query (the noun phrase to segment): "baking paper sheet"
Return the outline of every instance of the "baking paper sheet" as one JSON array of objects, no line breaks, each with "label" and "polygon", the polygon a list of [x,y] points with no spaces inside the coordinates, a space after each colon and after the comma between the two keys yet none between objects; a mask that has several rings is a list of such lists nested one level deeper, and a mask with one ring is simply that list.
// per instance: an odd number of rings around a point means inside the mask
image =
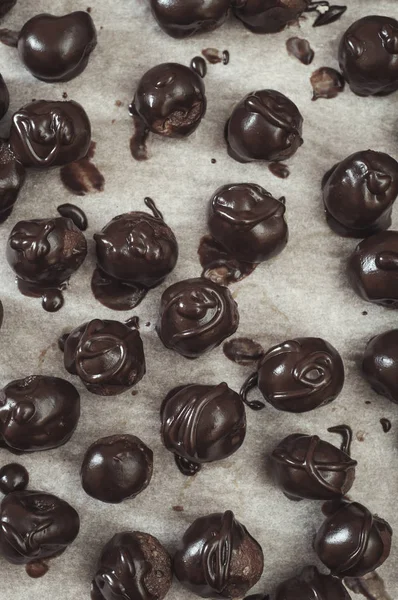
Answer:
[{"label": "baking paper sheet", "polygon": [[[355,19],[374,13],[398,17],[397,0],[349,0],[347,13],[336,23],[313,30],[312,17],[277,35],[255,36],[233,19],[213,33],[178,42],[160,31],[144,0],[97,0],[90,5],[98,31],[98,45],[84,74],[68,83],[51,85],[37,81],[24,69],[15,50],[0,45],[0,68],[11,94],[10,112],[0,125],[0,134],[7,135],[11,114],[33,98],[62,99],[62,93],[83,104],[90,117],[97,148],[95,162],[105,177],[105,192],[76,199],[63,188],[57,170],[30,174],[10,219],[0,227],[0,295],[6,314],[0,337],[0,384],[32,374],[61,376],[76,384],[82,399],[82,417],[72,440],[60,449],[18,457],[31,473],[31,487],[59,494],[79,511],[82,529],[75,543],[58,559],[52,561],[46,577],[31,581],[22,567],[12,566],[0,558],[0,600],[89,600],[91,581],[101,547],[115,532],[136,528],[157,536],[172,554],[180,536],[195,518],[206,513],[231,509],[263,546],[265,561],[264,575],[254,591],[271,593],[278,582],[311,563],[320,566],[311,547],[312,538],[323,519],[320,502],[289,502],[272,483],[266,457],[283,437],[296,431],[317,434],[338,445],[339,439],[325,430],[343,422],[354,428],[353,457],[358,460],[357,477],[350,495],[387,520],[397,529],[397,406],[376,395],[359,375],[358,363],[368,338],[396,326],[397,313],[359,300],[350,287],[344,271],[346,259],[357,242],[334,235],[325,223],[320,198],[320,180],[326,169],[355,151],[371,148],[398,156],[397,93],[384,98],[358,98],[348,89],[335,99],[311,102],[310,74],[320,66],[337,67],[337,46],[342,33]],[[248,433],[243,449],[227,460],[206,467],[193,479],[184,478],[176,468],[172,454],[163,449],[159,434],[159,406],[168,389],[189,382],[206,384],[226,381],[236,391],[252,369],[228,362],[220,348],[192,363],[163,347],[154,329],[161,292],[172,282],[201,274],[197,253],[200,237],[206,233],[206,205],[212,193],[222,184],[245,181],[260,184],[276,196],[286,196],[290,240],[284,252],[232,288],[241,316],[238,335],[254,338],[266,348],[295,336],[323,336],[341,352],[346,368],[346,384],[340,397],[327,407],[297,416],[267,408],[258,414],[248,410]],[[79,381],[65,372],[56,337],[92,318],[128,318],[132,313],[113,313],[94,300],[89,286],[95,262],[92,235],[117,214],[131,210],[142,210],[144,196],[152,196],[179,240],[180,256],[176,269],[161,287],[151,292],[133,314],[139,315],[147,362],[147,374],[137,387],[138,394],[106,398],[90,395]],[[44,313],[39,300],[26,298],[18,293],[13,274],[5,260],[5,246],[10,229],[21,219],[55,216],[58,204],[75,201],[88,215],[89,256],[72,280],[64,308],[56,314]],[[140,163],[134,162],[128,149],[132,127],[127,108],[141,74],[159,62],[176,61],[188,65],[192,57],[208,46],[231,51],[230,65],[210,65],[205,80],[208,102],[207,114],[195,135],[184,141],[149,138],[150,160]],[[223,137],[224,125],[234,104],[249,91],[272,87],[288,95],[299,107],[304,117],[304,144],[290,162],[291,174],[287,181],[275,178],[264,163],[241,165],[228,157]],[[100,436],[127,432],[138,436],[154,450],[154,476],[148,488],[134,500],[118,505],[106,505],[87,496],[80,486],[79,469],[86,448]],[[77,0],[21,0],[1,25],[15,30],[38,12],[63,14],[88,7]],[[286,52],[285,41],[294,34],[308,38],[316,54],[312,65],[304,66]],[[397,534],[389,561],[379,570],[393,599],[398,598]],[[190,600],[194,598],[175,581],[169,599]],[[384,433],[379,421],[383,416],[392,420],[392,431]],[[16,458],[1,448],[1,465]],[[398,209],[394,209],[393,226],[398,227]],[[183,512],[172,511],[175,504],[185,507]]]}]

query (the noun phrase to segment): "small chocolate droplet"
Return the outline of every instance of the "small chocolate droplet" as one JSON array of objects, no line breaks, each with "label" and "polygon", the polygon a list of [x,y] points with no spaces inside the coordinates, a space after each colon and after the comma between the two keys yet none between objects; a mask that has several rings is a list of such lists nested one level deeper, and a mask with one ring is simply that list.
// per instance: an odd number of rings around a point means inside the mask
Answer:
[{"label": "small chocolate droplet", "polygon": [[381,418],[380,420],[384,433],[388,433],[391,429],[392,425],[390,420],[386,418]]},{"label": "small chocolate droplet", "polygon": [[272,162],[268,164],[268,168],[271,173],[275,176],[282,179],[286,179],[290,174],[289,168],[286,164],[279,162]]},{"label": "small chocolate droplet", "polygon": [[207,66],[205,61],[202,57],[198,56],[195,56],[191,61],[190,66],[192,70],[196,73],[202,78],[204,78],[207,72]]},{"label": "small chocolate droplet", "polygon": [[230,54],[228,50],[224,50],[222,54],[222,61],[224,65],[228,65],[230,61]]},{"label": "small chocolate droplet", "polygon": [[88,225],[87,217],[82,209],[75,205],[70,203],[66,203],[57,207],[57,211],[58,211],[60,215],[66,218],[70,218],[73,222],[81,231],[85,231],[87,229]]}]

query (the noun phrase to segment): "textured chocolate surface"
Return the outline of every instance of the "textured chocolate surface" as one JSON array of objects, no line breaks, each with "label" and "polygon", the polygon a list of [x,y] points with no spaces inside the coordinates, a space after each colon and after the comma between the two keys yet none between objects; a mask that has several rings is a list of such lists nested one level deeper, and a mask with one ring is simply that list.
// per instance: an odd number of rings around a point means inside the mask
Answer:
[{"label": "textured chocolate surface", "polygon": [[362,371],[365,378],[376,392],[386,397],[394,403],[398,403],[398,329],[393,329],[376,336],[369,341],[366,347],[362,364]]},{"label": "textured chocolate surface", "polygon": [[322,182],[323,200],[328,224],[338,234],[351,237],[365,237],[386,229],[391,225],[391,216],[392,208],[398,194],[398,164],[395,159],[385,153],[368,150],[355,153],[333,166],[325,175]]},{"label": "textured chocolate surface", "polygon": [[251,92],[236,105],[227,123],[225,132],[229,156],[242,163],[260,160],[273,161],[282,161],[291,157],[304,142],[301,136],[303,119],[297,106],[283,94],[277,91],[268,89]]},{"label": "textured chocolate surface", "polygon": [[148,486],[152,477],[153,463],[153,453],[140,439],[132,435],[115,435],[102,438],[93,443],[86,451],[81,469],[81,481],[85,492],[94,498],[109,503],[119,503],[126,499],[133,499]]},{"label": "textured chocolate surface", "polygon": [[0,467],[0,492],[6,495],[12,492],[22,490],[26,488],[29,482],[29,474],[25,467],[17,463],[11,463]]},{"label": "textured chocolate surface", "polygon": [[312,600],[313,598],[317,600],[352,600],[340,579],[331,575],[326,575],[319,572],[316,566],[306,566],[298,576],[288,579],[280,584],[276,591],[275,600]]},{"label": "textured chocolate surface", "polygon": [[6,113],[8,109],[9,105],[9,92],[6,84],[3,78],[0,73],[0,118],[1,120]]},{"label": "textured chocolate surface", "polygon": [[234,14],[245,26],[254,33],[264,34],[265,33],[275,33],[281,31],[290,23],[297,20],[309,4],[308,0],[233,0]]},{"label": "textured chocolate surface", "polygon": [[169,35],[176,38],[184,38],[195,34],[214,30],[222,25],[226,19],[228,15],[230,4],[230,0],[210,0],[206,2],[199,0],[151,0],[150,2],[153,15],[162,29]]},{"label": "textured chocolate surface", "polygon": [[239,315],[237,305],[228,289],[203,278],[194,278],[178,282],[166,289],[162,296],[157,329],[158,335],[165,346],[188,358],[196,358],[216,347],[236,331],[239,323]]},{"label": "textured chocolate surface", "polygon": [[8,218],[12,211],[21,189],[25,181],[25,169],[16,159],[7,142],[0,139],[0,225]]},{"label": "textured chocolate surface", "polygon": [[241,598],[260,579],[263,569],[263,553],[260,546],[243,525],[236,520],[231,510],[224,513],[216,513],[196,519],[184,534],[174,557],[174,571],[176,576],[185,587],[199,596],[217,598]]},{"label": "textured chocolate surface", "polygon": [[74,386],[62,378],[34,375],[29,377],[11,382],[0,391],[0,446],[16,452],[29,452],[52,449],[65,444],[70,438],[76,428],[80,415],[80,397]]}]

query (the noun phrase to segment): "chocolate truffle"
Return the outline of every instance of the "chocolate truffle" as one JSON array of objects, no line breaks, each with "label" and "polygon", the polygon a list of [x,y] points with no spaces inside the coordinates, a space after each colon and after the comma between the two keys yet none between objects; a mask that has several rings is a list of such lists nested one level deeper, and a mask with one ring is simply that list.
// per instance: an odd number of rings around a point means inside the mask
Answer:
[{"label": "chocolate truffle", "polygon": [[5,82],[3,78],[0,73],[0,119],[2,119],[6,113],[8,109],[9,105],[9,94],[8,89]]},{"label": "chocolate truffle", "polygon": [[283,197],[278,200],[263,188],[255,184],[229,184],[219,188],[210,201],[208,213],[208,225],[211,235],[218,242],[233,256],[242,261],[252,263],[258,263],[268,259],[282,251],[288,240],[288,228],[284,218],[285,210],[285,201]]},{"label": "chocolate truffle", "polygon": [[360,577],[380,567],[389,555],[391,546],[392,530],[390,526],[386,521],[370,512],[366,507],[358,503],[342,500],[333,513],[326,519],[316,535],[314,541],[314,548],[319,558],[330,570],[332,574],[341,577]]},{"label": "chocolate truffle", "polygon": [[310,0],[232,0],[232,3],[235,16],[243,23],[245,27],[255,33],[261,34],[278,32],[284,29],[290,23],[297,20],[300,15],[307,9]]},{"label": "chocolate truffle", "polygon": [[159,319],[157,325],[158,335],[165,346],[188,358],[197,358],[206,352],[211,350],[220,344],[237,330],[239,322],[239,315],[237,305],[228,289],[204,278],[192,278],[171,285],[162,295]]},{"label": "chocolate truffle", "polygon": [[260,90],[255,92],[251,92],[240,101],[234,109],[226,125],[226,138],[229,156],[242,163],[262,160],[271,161],[281,161],[290,158],[304,142],[301,136],[303,119],[296,105],[282,93],[272,90]]},{"label": "chocolate truffle", "polygon": [[87,242],[82,232],[76,227],[71,219],[62,217],[51,219],[38,219],[17,222],[8,239],[6,254],[8,262],[16,274],[19,289],[24,295],[42,298],[42,305],[45,310],[52,312],[60,309],[63,304],[63,292],[70,277],[82,265],[87,253]]},{"label": "chocolate truffle", "polygon": [[165,597],[171,586],[172,580],[171,559],[164,547],[156,538],[147,533],[135,531],[125,531],[115,535],[103,548],[98,562],[97,571],[92,583],[92,600],[114,600],[118,599],[129,600],[161,600]]},{"label": "chocolate truffle", "polygon": [[26,67],[37,79],[47,82],[62,82],[69,81],[83,72],[87,65],[91,54],[96,45],[96,30],[91,16],[86,11],[78,11],[62,16],[54,16],[46,13],[37,15],[27,21],[20,31],[17,45],[20,58]]},{"label": "chocolate truffle", "polygon": [[40,169],[64,165],[83,158],[87,155],[91,141],[91,125],[86,113],[81,105],[73,101],[52,101],[38,100],[24,106],[13,115],[10,133],[10,146],[17,160],[26,167],[36,168]]},{"label": "chocolate truffle", "polygon": [[130,108],[131,113],[141,118],[146,128],[152,132],[163,136],[180,138],[190,136],[199,125],[206,111],[206,98],[203,80],[192,69],[177,63],[164,63],[154,67],[145,73],[139,83]]},{"label": "chocolate truffle", "polygon": [[12,211],[21,189],[25,181],[25,169],[16,159],[7,142],[0,139],[0,224],[4,222],[8,218]]},{"label": "chocolate truffle", "polygon": [[161,416],[161,433],[164,445],[169,450],[174,453],[177,466],[184,475],[193,475],[200,470],[202,464],[227,458],[240,448],[245,438],[246,430],[246,420],[244,404],[237,393],[230,389],[225,382],[215,386],[207,385],[190,384],[170,391],[163,401],[160,412]]},{"label": "chocolate truffle", "polygon": [[392,329],[372,338],[368,343],[365,350],[362,366],[362,371],[365,378],[376,392],[386,397],[394,403],[398,403],[398,329]]},{"label": "chocolate truffle", "polygon": [[327,404],[331,402],[338,396],[342,389],[344,381],[344,368],[342,360],[338,352],[331,344],[320,338],[298,338],[293,340],[289,340],[271,348],[263,357],[256,372],[247,379],[241,390],[241,396],[245,403],[253,409],[258,410],[266,406],[260,402],[248,402],[247,395],[250,390],[257,385],[265,400],[279,410],[297,413],[306,412]]},{"label": "chocolate truffle", "polygon": [[145,374],[146,368],[142,341],[134,319],[125,324],[117,321],[95,319],[80,326],[62,339],[62,348],[64,352],[64,364],[67,371],[74,375],[78,375],[88,390],[92,393],[103,396],[110,396],[120,394],[129,389],[139,382]]},{"label": "chocolate truffle", "polygon": [[276,591],[275,600],[352,600],[340,579],[331,575],[321,574],[315,566],[306,566],[298,576],[290,578],[279,585]]},{"label": "chocolate truffle", "polygon": [[7,561],[14,564],[27,564],[61,555],[78,535],[80,523],[78,514],[75,509],[66,502],[54,495],[38,491],[16,491],[9,494],[3,499],[0,509],[0,549],[2,554]]},{"label": "chocolate truffle", "polygon": [[28,472],[25,467],[17,463],[11,463],[4,466],[0,469],[0,492],[6,495],[12,492],[22,490],[26,488],[29,482],[29,476]]},{"label": "chocolate truffle", "polygon": [[88,448],[85,454],[81,469],[81,480],[83,488],[87,494],[103,502],[112,503],[120,503],[126,499],[133,499],[149,485],[152,476],[153,466],[153,453],[138,437],[131,435],[115,435],[99,439]]},{"label": "chocolate truffle", "polygon": [[398,21],[391,17],[372,15],[360,19],[352,24],[344,34],[341,40],[339,48],[339,62],[341,70],[352,91],[356,94],[362,96],[390,94],[398,89]]},{"label": "chocolate truffle", "polygon": [[242,598],[250,588],[254,586],[260,578],[263,570],[263,553],[260,545],[249,533],[245,527],[235,519],[234,514],[229,510],[224,513],[215,513],[196,519],[185,533],[174,557],[174,571],[176,576],[187,589],[202,597],[221,598]]},{"label": "chocolate truffle", "polygon": [[33,375],[24,379],[13,381],[0,391],[0,446],[19,453],[46,450],[58,447],[66,443],[71,437],[76,428],[80,415],[80,397],[74,386],[66,380],[60,378],[37,375]]},{"label": "chocolate truffle", "polygon": [[17,1],[18,0],[0,0],[0,18],[1,18],[12,9],[15,5]]},{"label": "chocolate truffle", "polygon": [[386,231],[375,234],[359,243],[349,259],[348,264],[348,275],[354,289],[364,300],[392,308],[398,308],[398,231]]},{"label": "chocolate truffle", "polygon": [[290,435],[280,442],[272,454],[272,468],[277,483],[282,489],[287,497],[292,500],[310,499],[321,500],[330,500],[342,497],[351,489],[354,481],[357,462],[351,459],[347,447],[339,449],[315,435],[311,436],[299,433]]},{"label": "chocolate truffle", "polygon": [[222,25],[225,21],[228,15],[230,4],[230,0],[210,0],[204,3],[202,0],[150,0],[153,15],[162,29],[170,36],[181,39],[192,35],[196,33],[202,33],[214,30]]}]

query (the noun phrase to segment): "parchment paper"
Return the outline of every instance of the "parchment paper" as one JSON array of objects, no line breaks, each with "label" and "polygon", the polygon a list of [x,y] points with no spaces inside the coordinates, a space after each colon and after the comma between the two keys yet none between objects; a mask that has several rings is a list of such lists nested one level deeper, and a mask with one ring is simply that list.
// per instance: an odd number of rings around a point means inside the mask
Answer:
[{"label": "parchment paper", "polygon": [[[357,477],[350,495],[387,520],[397,529],[397,406],[376,395],[360,377],[358,365],[367,339],[397,325],[397,313],[362,301],[352,292],[344,272],[346,258],[358,241],[335,236],[325,223],[320,198],[320,180],[326,169],[353,152],[369,148],[397,155],[397,94],[384,98],[358,98],[347,89],[335,99],[311,102],[310,74],[319,66],[337,67],[337,44],[343,32],[355,19],[374,13],[398,17],[397,0],[349,0],[347,13],[335,24],[313,30],[312,18],[277,35],[254,36],[233,19],[214,33],[179,42],[165,35],[155,23],[144,0],[97,0],[90,5],[98,31],[98,45],[84,74],[66,84],[49,85],[35,80],[23,67],[15,50],[0,45],[0,69],[10,89],[12,107],[0,126],[0,134],[7,135],[11,114],[33,98],[62,99],[62,92],[84,105],[90,117],[97,148],[95,161],[106,180],[104,193],[75,198],[63,188],[57,171],[30,174],[10,219],[0,227],[0,295],[6,314],[0,337],[0,385],[34,373],[61,376],[76,384],[82,399],[82,417],[72,440],[61,449],[17,457],[30,470],[31,487],[56,493],[76,507],[81,517],[81,531],[75,543],[58,559],[52,561],[46,577],[31,581],[22,567],[12,566],[0,558],[0,600],[89,600],[91,580],[101,548],[115,532],[134,528],[156,535],[172,554],[178,539],[197,516],[231,508],[264,548],[265,572],[255,591],[271,593],[278,582],[311,563],[320,566],[311,547],[312,537],[322,521],[321,502],[289,502],[273,484],[265,458],[285,435],[298,431],[319,435],[338,445],[339,439],[325,430],[332,425],[348,423],[363,441],[354,438],[352,454],[358,460]],[[322,336],[338,348],[346,366],[346,384],[340,397],[327,407],[297,416],[267,408],[258,414],[248,410],[248,435],[243,448],[228,460],[207,466],[193,479],[184,478],[176,469],[172,455],[163,448],[159,434],[159,405],[169,388],[190,382],[215,384],[225,380],[236,391],[252,369],[235,365],[226,359],[220,348],[192,363],[163,347],[154,329],[161,292],[171,283],[201,274],[196,252],[201,236],[206,233],[205,212],[210,195],[222,184],[245,181],[259,183],[276,196],[285,195],[291,239],[283,253],[232,288],[240,310],[241,321],[237,335],[251,337],[267,347],[295,336]],[[114,313],[93,300],[89,284],[95,262],[92,235],[118,213],[144,209],[143,198],[152,196],[180,241],[179,264],[164,284],[150,293],[134,313],[139,316],[147,361],[147,374],[137,387],[138,393],[103,399],[88,393],[80,382],[66,373],[57,343],[58,335],[94,317],[127,319],[132,313]],[[55,216],[58,204],[75,201],[88,215],[89,256],[72,280],[64,308],[56,314],[44,313],[39,300],[20,296],[5,258],[5,245],[10,229],[21,219]],[[145,71],[159,62],[176,61],[186,64],[206,46],[230,50],[230,65],[209,65],[206,81],[208,113],[196,133],[184,142],[150,136],[150,161],[134,163],[128,148],[132,127],[127,108],[139,79]],[[241,165],[228,157],[223,137],[224,124],[235,102],[249,91],[271,87],[288,95],[299,107],[304,117],[304,145],[290,162],[291,176],[285,181],[272,176],[265,163]],[[80,486],[79,470],[85,450],[98,437],[118,433],[135,433],[155,451],[153,481],[138,498],[119,505],[106,505],[88,497]],[[21,0],[0,26],[16,29],[40,11],[61,15],[87,6],[76,0]],[[304,66],[286,52],[285,41],[294,34],[308,38],[316,54],[312,65]],[[379,571],[392,598],[398,598],[397,533],[389,560]],[[173,600],[190,600],[194,598],[175,581],[168,597]],[[382,416],[392,420],[394,428],[386,435],[379,422]],[[0,449],[1,464],[16,460],[12,454]],[[398,228],[398,208],[394,209],[393,225]],[[184,512],[172,511],[174,505],[184,506]]]}]

